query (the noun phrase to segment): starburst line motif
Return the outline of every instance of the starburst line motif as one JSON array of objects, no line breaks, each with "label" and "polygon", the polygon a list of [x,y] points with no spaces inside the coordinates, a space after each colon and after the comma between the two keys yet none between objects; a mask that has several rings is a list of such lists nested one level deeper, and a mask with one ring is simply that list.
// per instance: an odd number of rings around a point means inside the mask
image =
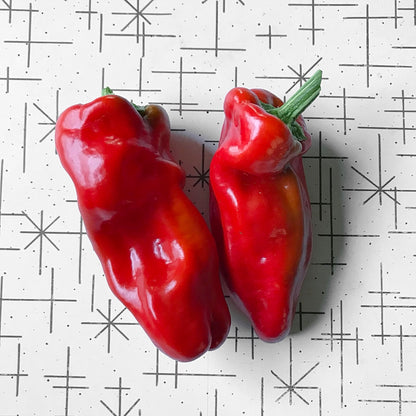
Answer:
[{"label": "starburst line motif", "polygon": [[43,247],[44,239],[46,239],[55,249],[59,251],[59,247],[54,243],[48,235],[50,233],[49,229],[59,220],[59,216],[52,220],[45,228],[44,223],[44,215],[42,210],[40,214],[40,223],[39,225],[33,220],[25,212],[21,212],[30,222],[35,228],[35,230],[22,230],[21,233],[24,234],[34,234],[35,236],[24,248],[24,250],[28,249],[31,246],[39,239],[39,275],[42,271],[43,257]]},{"label": "starburst line motif", "polygon": [[381,206],[383,202],[383,195],[388,197],[390,199],[396,204],[400,205],[400,203],[395,196],[393,196],[389,193],[394,192],[394,189],[386,188],[395,178],[395,176],[390,177],[388,180],[383,180],[382,173],[381,135],[378,133],[378,178],[377,182],[372,180],[372,179],[354,167],[351,167],[355,172],[369,183],[373,187],[367,188],[344,188],[345,192],[346,191],[371,192],[370,196],[364,200],[363,205],[367,203],[371,200],[378,195],[379,199],[379,205]]},{"label": "starburst line motif", "polygon": [[302,64],[299,64],[299,70],[296,70],[289,65],[288,66],[288,67],[295,75],[296,82],[286,91],[286,93],[290,92],[298,83],[300,88],[303,84],[303,83],[307,81],[307,76],[312,70],[312,69],[316,67],[318,63],[323,59],[321,57],[317,62],[310,67],[304,72],[303,73],[303,68]]},{"label": "starburst line motif", "polygon": [[98,308],[96,310],[99,315],[103,318],[103,321],[94,321],[82,322],[82,324],[91,325],[102,325],[103,327],[94,337],[95,339],[107,331],[107,352],[110,353],[111,345],[111,340],[112,330],[113,330],[120,334],[125,340],[129,340],[128,336],[118,327],[122,326],[139,325],[137,322],[116,322],[127,309],[125,307],[113,317],[112,314],[111,299],[109,299],[108,304],[107,315]]},{"label": "starburst line motif", "polygon": [[[362,173],[357,169],[353,167],[352,168],[353,170],[368,182],[375,187],[375,189],[373,193],[365,200],[364,200],[363,204],[365,204],[371,200],[374,196],[379,195],[380,203],[381,206],[382,204],[382,194],[386,195],[388,197],[392,200],[396,202],[396,200],[392,196],[388,194],[388,190],[385,189],[388,184],[392,182],[395,178],[395,176],[392,177],[383,184],[381,181],[381,178],[379,178],[379,182],[378,184],[373,181],[368,177]],[[373,191],[373,189],[369,188],[371,189],[360,189],[363,191]]]},{"label": "starburst line motif", "polygon": [[196,173],[196,175],[190,174],[186,177],[192,179],[196,179],[197,180],[193,183],[193,187],[195,187],[199,184],[201,184],[201,187],[204,188],[204,185],[209,185],[209,171],[210,171],[209,167],[205,169],[205,144],[202,144],[201,157],[201,168],[194,166],[193,167]]},{"label": "starburst line motif", "polygon": [[38,141],[42,142],[54,132],[56,125],[57,120],[59,116],[59,90],[56,91],[55,113],[55,119],[51,116],[38,105],[35,103],[33,104],[36,109],[48,120],[46,121],[37,123],[40,125],[52,126],[48,132]]},{"label": "starburst line motif", "polygon": [[293,367],[292,344],[292,339],[289,340],[290,343],[289,350],[290,348],[289,379],[288,383],[275,372],[271,370],[272,375],[278,380],[282,383],[282,385],[274,386],[275,389],[284,389],[283,393],[274,401],[278,403],[281,399],[287,395],[289,395],[289,404],[292,405],[293,403],[293,396],[296,396],[306,404],[309,405],[310,403],[300,394],[299,390],[317,390],[320,388],[316,386],[302,386],[298,384],[307,377],[319,364],[319,361],[315,364],[300,377],[295,381],[293,377]]},{"label": "starburst line motif", "polygon": [[298,84],[300,88],[309,78],[308,74],[309,75],[312,70],[322,61],[322,56],[312,65],[305,71],[302,64],[299,64],[299,71],[289,65],[287,66],[296,76],[256,76],[255,79],[274,79],[291,80],[295,80],[291,86],[285,93],[289,93],[293,88],[295,88]]},{"label": "starburst line motif", "polygon": [[113,12],[112,14],[116,15],[133,16],[126,25],[122,27],[121,32],[125,31],[128,28],[134,23],[136,23],[136,30],[140,22],[140,17],[146,23],[150,25],[152,24],[147,16],[164,15],[170,15],[170,13],[145,13],[145,11],[155,0],[151,0],[147,3],[140,9],[140,1],[136,0],[136,7],[128,0],[124,0],[127,5],[134,11],[130,12]]},{"label": "starburst line motif", "polygon": [[[21,233],[30,234],[36,234],[36,236],[23,248],[26,249],[28,248],[38,239],[46,238],[50,243],[53,247],[59,250],[58,246],[51,240],[47,234],[48,229],[59,220],[59,216],[57,217],[45,227],[43,225],[43,210],[41,211],[40,220],[40,225],[37,225],[27,214],[23,212],[24,216],[31,222],[36,229],[37,230],[29,231],[25,230],[21,231]],[[42,246],[42,241],[41,244]]]}]

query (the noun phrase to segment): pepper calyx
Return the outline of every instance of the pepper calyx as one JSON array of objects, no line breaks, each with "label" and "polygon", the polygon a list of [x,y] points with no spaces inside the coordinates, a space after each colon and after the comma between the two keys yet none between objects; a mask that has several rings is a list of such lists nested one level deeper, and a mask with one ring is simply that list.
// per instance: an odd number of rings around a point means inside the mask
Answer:
[{"label": "pepper calyx", "polygon": [[[139,106],[134,103],[131,100],[131,103],[138,113],[143,117],[145,114],[146,110],[146,106]],[[114,94],[113,90],[109,87],[105,87],[101,89],[103,90],[102,91],[101,95],[104,96],[108,95],[112,95]]]}]

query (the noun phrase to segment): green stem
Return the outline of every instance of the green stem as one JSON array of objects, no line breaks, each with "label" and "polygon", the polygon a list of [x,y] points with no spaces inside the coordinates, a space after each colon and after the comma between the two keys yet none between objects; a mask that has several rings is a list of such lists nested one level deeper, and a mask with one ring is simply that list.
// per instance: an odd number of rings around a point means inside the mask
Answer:
[{"label": "green stem", "polygon": [[276,116],[287,124],[291,124],[319,95],[321,89],[322,71],[318,70],[290,99],[280,107],[276,108]]},{"label": "green stem", "polygon": [[113,94],[113,90],[111,88],[107,87],[103,88],[102,87],[102,91],[101,95],[103,96],[107,95],[111,95]]},{"label": "green stem", "polygon": [[321,89],[322,71],[318,70],[297,92],[280,107],[275,107],[265,103],[262,103],[262,108],[269,113],[275,116],[285,123],[291,129],[292,133],[297,139],[301,141],[306,139],[301,127],[296,121],[296,119],[319,95]]},{"label": "green stem", "polygon": [[[131,103],[138,113],[142,116],[146,115],[145,114],[146,107],[144,106],[139,106],[132,102]],[[112,89],[108,87],[106,87],[102,89],[102,96],[111,95],[115,94],[114,93]]]}]

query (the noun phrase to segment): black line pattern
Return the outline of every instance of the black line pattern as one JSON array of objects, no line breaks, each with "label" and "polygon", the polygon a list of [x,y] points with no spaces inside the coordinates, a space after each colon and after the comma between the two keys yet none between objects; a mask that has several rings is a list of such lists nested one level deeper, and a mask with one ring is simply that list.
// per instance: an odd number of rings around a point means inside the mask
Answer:
[{"label": "black line pattern", "polygon": [[27,54],[27,67],[31,66],[32,55],[33,45],[71,45],[72,41],[55,40],[51,41],[38,39],[33,39],[33,25],[34,13],[38,13],[40,11],[32,8],[32,3],[29,3],[29,7],[27,10],[27,36],[25,39],[11,40],[4,40],[5,43],[25,45],[27,48],[26,52]]},{"label": "black line pattern", "polygon": [[[0,75],[1,107],[0,140],[0,416],[14,416],[46,413],[69,416],[84,413],[120,416],[174,414],[213,416],[240,414],[266,416],[278,414],[368,414],[409,416],[416,410],[416,387],[414,377],[416,333],[415,329],[416,193],[416,92],[413,73],[416,65],[416,0],[371,1],[365,0],[297,0],[258,2],[251,0],[203,0],[192,2],[161,0],[85,0],[54,2],[43,0],[0,0]],[[206,219],[208,214],[210,161],[218,145],[224,116],[222,100],[231,87],[264,88],[286,100],[320,68],[324,74],[321,96],[303,115],[312,137],[312,147],[304,157],[305,174],[311,199],[313,238],[312,263],[300,297],[289,338],[277,344],[264,344],[244,317],[234,313],[231,329],[223,346],[192,363],[174,362],[156,349],[127,309],[111,293],[78,211],[73,185],[59,163],[54,146],[55,127],[60,113],[70,105],[91,101],[107,86],[137,104],[158,103],[168,111],[173,135],[173,151],[186,173],[185,191]]]},{"label": "black line pattern", "polygon": [[[45,374],[44,377],[48,382],[53,380],[52,388],[62,390],[64,391],[64,416],[70,416],[70,403],[71,393],[78,391],[82,392],[81,391],[89,389],[89,386],[79,385],[80,382],[85,380],[86,376],[82,375],[76,375],[72,374],[71,369],[71,351],[70,347],[67,347],[66,358],[66,370],[64,374]],[[76,385],[72,384],[75,383]]]},{"label": "black line pattern", "polygon": [[[407,413],[403,413],[403,408],[406,412],[409,407],[412,409],[416,403],[416,399],[406,399],[408,392],[413,393],[412,389],[416,389],[416,385],[406,384],[382,384],[377,386],[378,387],[382,388],[383,398],[377,399],[360,399],[361,402],[377,404],[390,404],[389,408],[394,409],[396,415],[400,416]],[[386,391],[390,392],[387,393],[389,398],[385,398]],[[390,393],[391,390],[394,393]],[[414,395],[410,396],[414,398]]]},{"label": "black line pattern", "polygon": [[310,11],[310,16],[311,26],[300,26],[298,30],[309,32],[311,33],[311,37],[312,45],[315,45],[316,41],[316,36],[317,32],[323,32],[325,28],[318,27],[316,22],[317,18],[317,14],[319,9],[327,9],[335,6],[338,10],[344,7],[356,6],[359,5],[355,3],[341,2],[327,2],[323,1],[321,2],[317,2],[314,0],[309,3],[302,3],[304,2],[296,3],[289,3],[289,6],[302,7],[307,7]]},{"label": "black line pattern", "polygon": [[100,402],[105,408],[108,412],[114,416],[126,416],[131,413],[131,411],[135,409],[141,398],[136,399],[128,408],[127,410],[123,411],[123,398],[125,397],[125,393],[131,388],[123,386],[122,379],[123,378],[119,377],[118,384],[117,386],[106,386],[105,389],[108,390],[112,390],[116,391],[118,395],[117,406],[117,410],[113,410],[104,400],[100,400]]},{"label": "black line pattern", "polygon": [[331,351],[332,353],[334,349],[334,343],[338,343],[339,347],[340,357],[339,361],[340,375],[340,405],[343,409],[345,400],[344,395],[345,376],[344,369],[345,342],[354,342],[355,346],[355,361],[356,365],[359,365],[359,343],[364,340],[359,337],[359,331],[357,327],[355,328],[355,332],[352,333],[344,331],[344,319],[343,304],[340,300],[339,309],[339,331],[335,333],[334,328],[333,308],[330,309],[330,331],[328,332],[321,333],[322,337],[313,337],[312,340],[329,342]]},{"label": "black line pattern", "polygon": [[287,381],[280,377],[275,371],[271,370],[272,375],[281,383],[281,385],[273,386],[274,388],[280,390],[284,391],[277,397],[276,402],[278,402],[286,396],[288,396],[289,404],[292,405],[295,397],[297,398],[309,406],[309,403],[301,393],[302,390],[317,389],[319,387],[309,386],[304,386],[299,384],[319,365],[319,362],[315,364],[311,367],[303,374],[299,378],[293,379],[293,359],[292,342],[292,338],[289,341],[289,380]]},{"label": "black line pattern", "polygon": [[255,333],[254,328],[251,326],[249,335],[240,335],[240,331],[238,327],[236,325],[230,332],[227,338],[227,339],[235,341],[234,342],[234,348],[235,352],[238,352],[238,348],[241,343],[241,341],[246,341],[250,342],[251,359],[254,360],[255,358],[255,348],[256,342],[259,338],[258,337]]},{"label": "black line pattern", "polygon": [[155,0],[148,1],[143,5],[140,0],[136,0],[136,3],[124,0],[124,5],[127,11],[119,11],[111,12],[113,16],[123,16],[123,22],[117,33],[105,33],[105,36],[126,38],[127,37],[134,38],[136,43],[137,44],[141,43],[142,57],[146,56],[147,38],[173,38],[177,35],[168,34],[152,33],[151,34],[147,33],[147,27],[152,25],[155,16],[169,16],[172,14],[168,12],[159,12],[151,11]]},{"label": "black line pattern", "polygon": [[26,303],[38,302],[45,303],[49,304],[49,320],[48,324],[49,328],[49,333],[53,332],[54,325],[55,308],[57,304],[66,303],[76,302],[76,299],[61,298],[55,297],[55,274],[54,269],[51,269],[50,288],[49,293],[49,297],[7,297],[4,295],[3,280],[3,275],[0,279],[0,303],[3,304],[4,302],[21,303]]},{"label": "black line pattern", "polygon": [[29,375],[21,371],[21,344],[19,344],[21,343],[17,344],[17,355],[15,371],[7,372],[0,372],[0,377],[10,377],[11,380],[15,380],[15,397],[19,396],[21,377],[26,377]]},{"label": "black line pattern", "polygon": [[370,43],[371,35],[370,23],[376,22],[378,21],[383,23],[387,20],[393,21],[396,29],[397,23],[400,18],[396,13],[393,15],[374,15],[370,14],[370,5],[366,3],[364,16],[352,16],[344,17],[344,19],[357,20],[363,20],[365,23],[365,63],[346,63],[340,64],[340,66],[349,67],[365,68],[366,74],[366,86],[370,87],[370,79],[372,76],[372,71],[375,69],[386,68],[407,69],[413,66],[409,65],[380,63],[374,64],[372,58],[372,44]]},{"label": "black line pattern", "polygon": [[235,378],[237,374],[226,374],[221,371],[215,372],[197,372],[179,371],[180,362],[176,361],[170,361],[169,366],[171,369],[173,364],[173,370],[161,371],[161,362],[160,353],[158,349],[156,349],[156,355],[155,370],[151,371],[143,372],[143,375],[155,377],[155,385],[158,386],[162,378],[168,377],[173,379],[174,388],[177,389],[178,387],[180,377],[181,378],[193,377],[200,378],[198,377],[207,378]]},{"label": "black line pattern", "polygon": [[90,325],[102,327],[96,334],[94,338],[97,338],[101,335],[107,333],[107,351],[109,354],[111,350],[112,332],[113,330],[121,336],[126,340],[129,340],[128,336],[122,331],[120,327],[125,326],[138,325],[138,322],[126,322],[118,321],[121,316],[123,315],[127,308],[122,308],[120,312],[113,316],[111,300],[110,298],[108,301],[107,313],[104,312],[97,308],[97,312],[99,316],[104,320],[100,321],[85,321],[81,323],[85,325]]}]

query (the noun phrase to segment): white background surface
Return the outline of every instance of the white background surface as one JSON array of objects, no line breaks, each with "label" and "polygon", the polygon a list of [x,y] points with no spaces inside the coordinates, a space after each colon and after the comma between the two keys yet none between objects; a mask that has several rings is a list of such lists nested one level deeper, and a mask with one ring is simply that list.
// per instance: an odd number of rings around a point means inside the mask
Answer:
[{"label": "white background surface", "polygon": [[[202,415],[365,415],[413,415],[416,409],[415,348],[416,275],[415,91],[416,5],[412,0],[295,2],[289,1],[228,0],[182,1],[49,1],[3,0],[0,9],[0,416],[21,415]],[[291,335],[279,344],[265,344],[254,337],[247,321],[234,311],[230,337],[221,348],[190,364],[177,363],[159,354],[131,316],[111,294],[81,224],[72,184],[60,165],[54,147],[54,124],[59,113],[72,104],[94,100],[104,84],[139,104],[162,103],[169,113],[173,130],[172,147],[188,175],[186,189],[202,213],[207,216],[209,162],[218,140],[223,118],[221,110],[224,96],[234,85],[268,89],[283,98],[290,95],[318,68],[323,70],[322,96],[304,113],[314,144],[304,160],[313,207],[314,253]]]}]

